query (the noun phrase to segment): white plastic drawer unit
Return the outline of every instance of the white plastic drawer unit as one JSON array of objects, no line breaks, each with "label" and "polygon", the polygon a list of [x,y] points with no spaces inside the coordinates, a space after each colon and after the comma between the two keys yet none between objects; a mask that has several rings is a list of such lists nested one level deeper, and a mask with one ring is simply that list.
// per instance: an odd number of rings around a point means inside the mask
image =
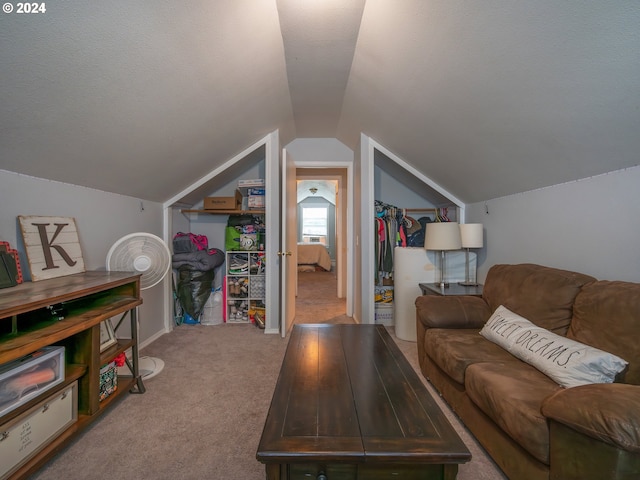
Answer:
[{"label": "white plastic drawer unit", "polygon": [[39,395],[63,382],[65,377],[65,348],[61,346],[49,346],[18,359],[0,366],[0,417],[1,417]]},{"label": "white plastic drawer unit", "polygon": [[6,479],[57,436],[61,434],[77,420],[77,381],[66,388],[47,398],[34,407],[23,414],[7,423],[0,426],[0,479]]}]

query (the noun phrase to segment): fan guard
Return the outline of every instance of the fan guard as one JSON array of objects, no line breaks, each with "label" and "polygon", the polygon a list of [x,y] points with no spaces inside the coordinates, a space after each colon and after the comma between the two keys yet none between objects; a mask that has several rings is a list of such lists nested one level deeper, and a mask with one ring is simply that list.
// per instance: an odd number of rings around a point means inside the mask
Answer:
[{"label": "fan guard", "polygon": [[171,266],[171,253],[163,240],[152,234],[139,232],[124,236],[114,243],[107,254],[107,269],[111,271],[134,271],[141,274],[141,289],[148,289],[159,283],[167,274]]},{"label": "fan guard", "polygon": [[[134,271],[141,274],[140,285],[141,290],[150,288],[161,282],[171,268],[171,254],[165,242],[159,237],[149,233],[137,232],[125,236],[116,241],[109,250],[106,259],[106,268],[110,271]],[[164,363],[160,358],[145,356],[139,358],[139,372],[144,381],[163,371]],[[126,368],[119,367],[118,375],[127,376]]]}]

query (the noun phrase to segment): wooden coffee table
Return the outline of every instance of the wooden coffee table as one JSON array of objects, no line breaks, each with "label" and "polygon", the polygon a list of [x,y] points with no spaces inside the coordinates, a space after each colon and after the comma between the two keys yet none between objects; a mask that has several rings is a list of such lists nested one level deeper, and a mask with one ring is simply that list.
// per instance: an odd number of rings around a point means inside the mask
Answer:
[{"label": "wooden coffee table", "polygon": [[266,465],[267,480],[300,479],[340,480],[361,479],[373,480],[382,479],[455,479],[459,464],[471,460],[470,453],[384,327],[380,325],[294,325],[256,455],[258,460]]}]

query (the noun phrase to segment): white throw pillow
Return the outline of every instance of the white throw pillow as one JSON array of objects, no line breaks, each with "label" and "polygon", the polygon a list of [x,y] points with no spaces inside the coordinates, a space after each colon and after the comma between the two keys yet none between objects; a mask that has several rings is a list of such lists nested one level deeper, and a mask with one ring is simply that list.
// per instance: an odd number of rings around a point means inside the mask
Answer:
[{"label": "white throw pillow", "polygon": [[626,368],[628,362],[612,354],[553,333],[539,327],[501,305],[496,310],[483,327],[480,334],[503,348],[521,360],[533,366],[563,386],[568,387],[597,383],[612,383],[617,375]]}]

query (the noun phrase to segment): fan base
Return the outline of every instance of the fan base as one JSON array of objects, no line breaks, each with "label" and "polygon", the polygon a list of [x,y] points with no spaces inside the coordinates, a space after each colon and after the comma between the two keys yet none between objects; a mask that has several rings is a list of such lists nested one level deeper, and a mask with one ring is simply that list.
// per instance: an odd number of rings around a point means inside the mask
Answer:
[{"label": "fan base", "polygon": [[[139,358],[139,373],[143,380],[149,379],[160,373],[164,367],[164,361],[156,357],[143,356]],[[118,375],[124,377],[132,377],[131,373],[127,366],[118,367]]]}]

